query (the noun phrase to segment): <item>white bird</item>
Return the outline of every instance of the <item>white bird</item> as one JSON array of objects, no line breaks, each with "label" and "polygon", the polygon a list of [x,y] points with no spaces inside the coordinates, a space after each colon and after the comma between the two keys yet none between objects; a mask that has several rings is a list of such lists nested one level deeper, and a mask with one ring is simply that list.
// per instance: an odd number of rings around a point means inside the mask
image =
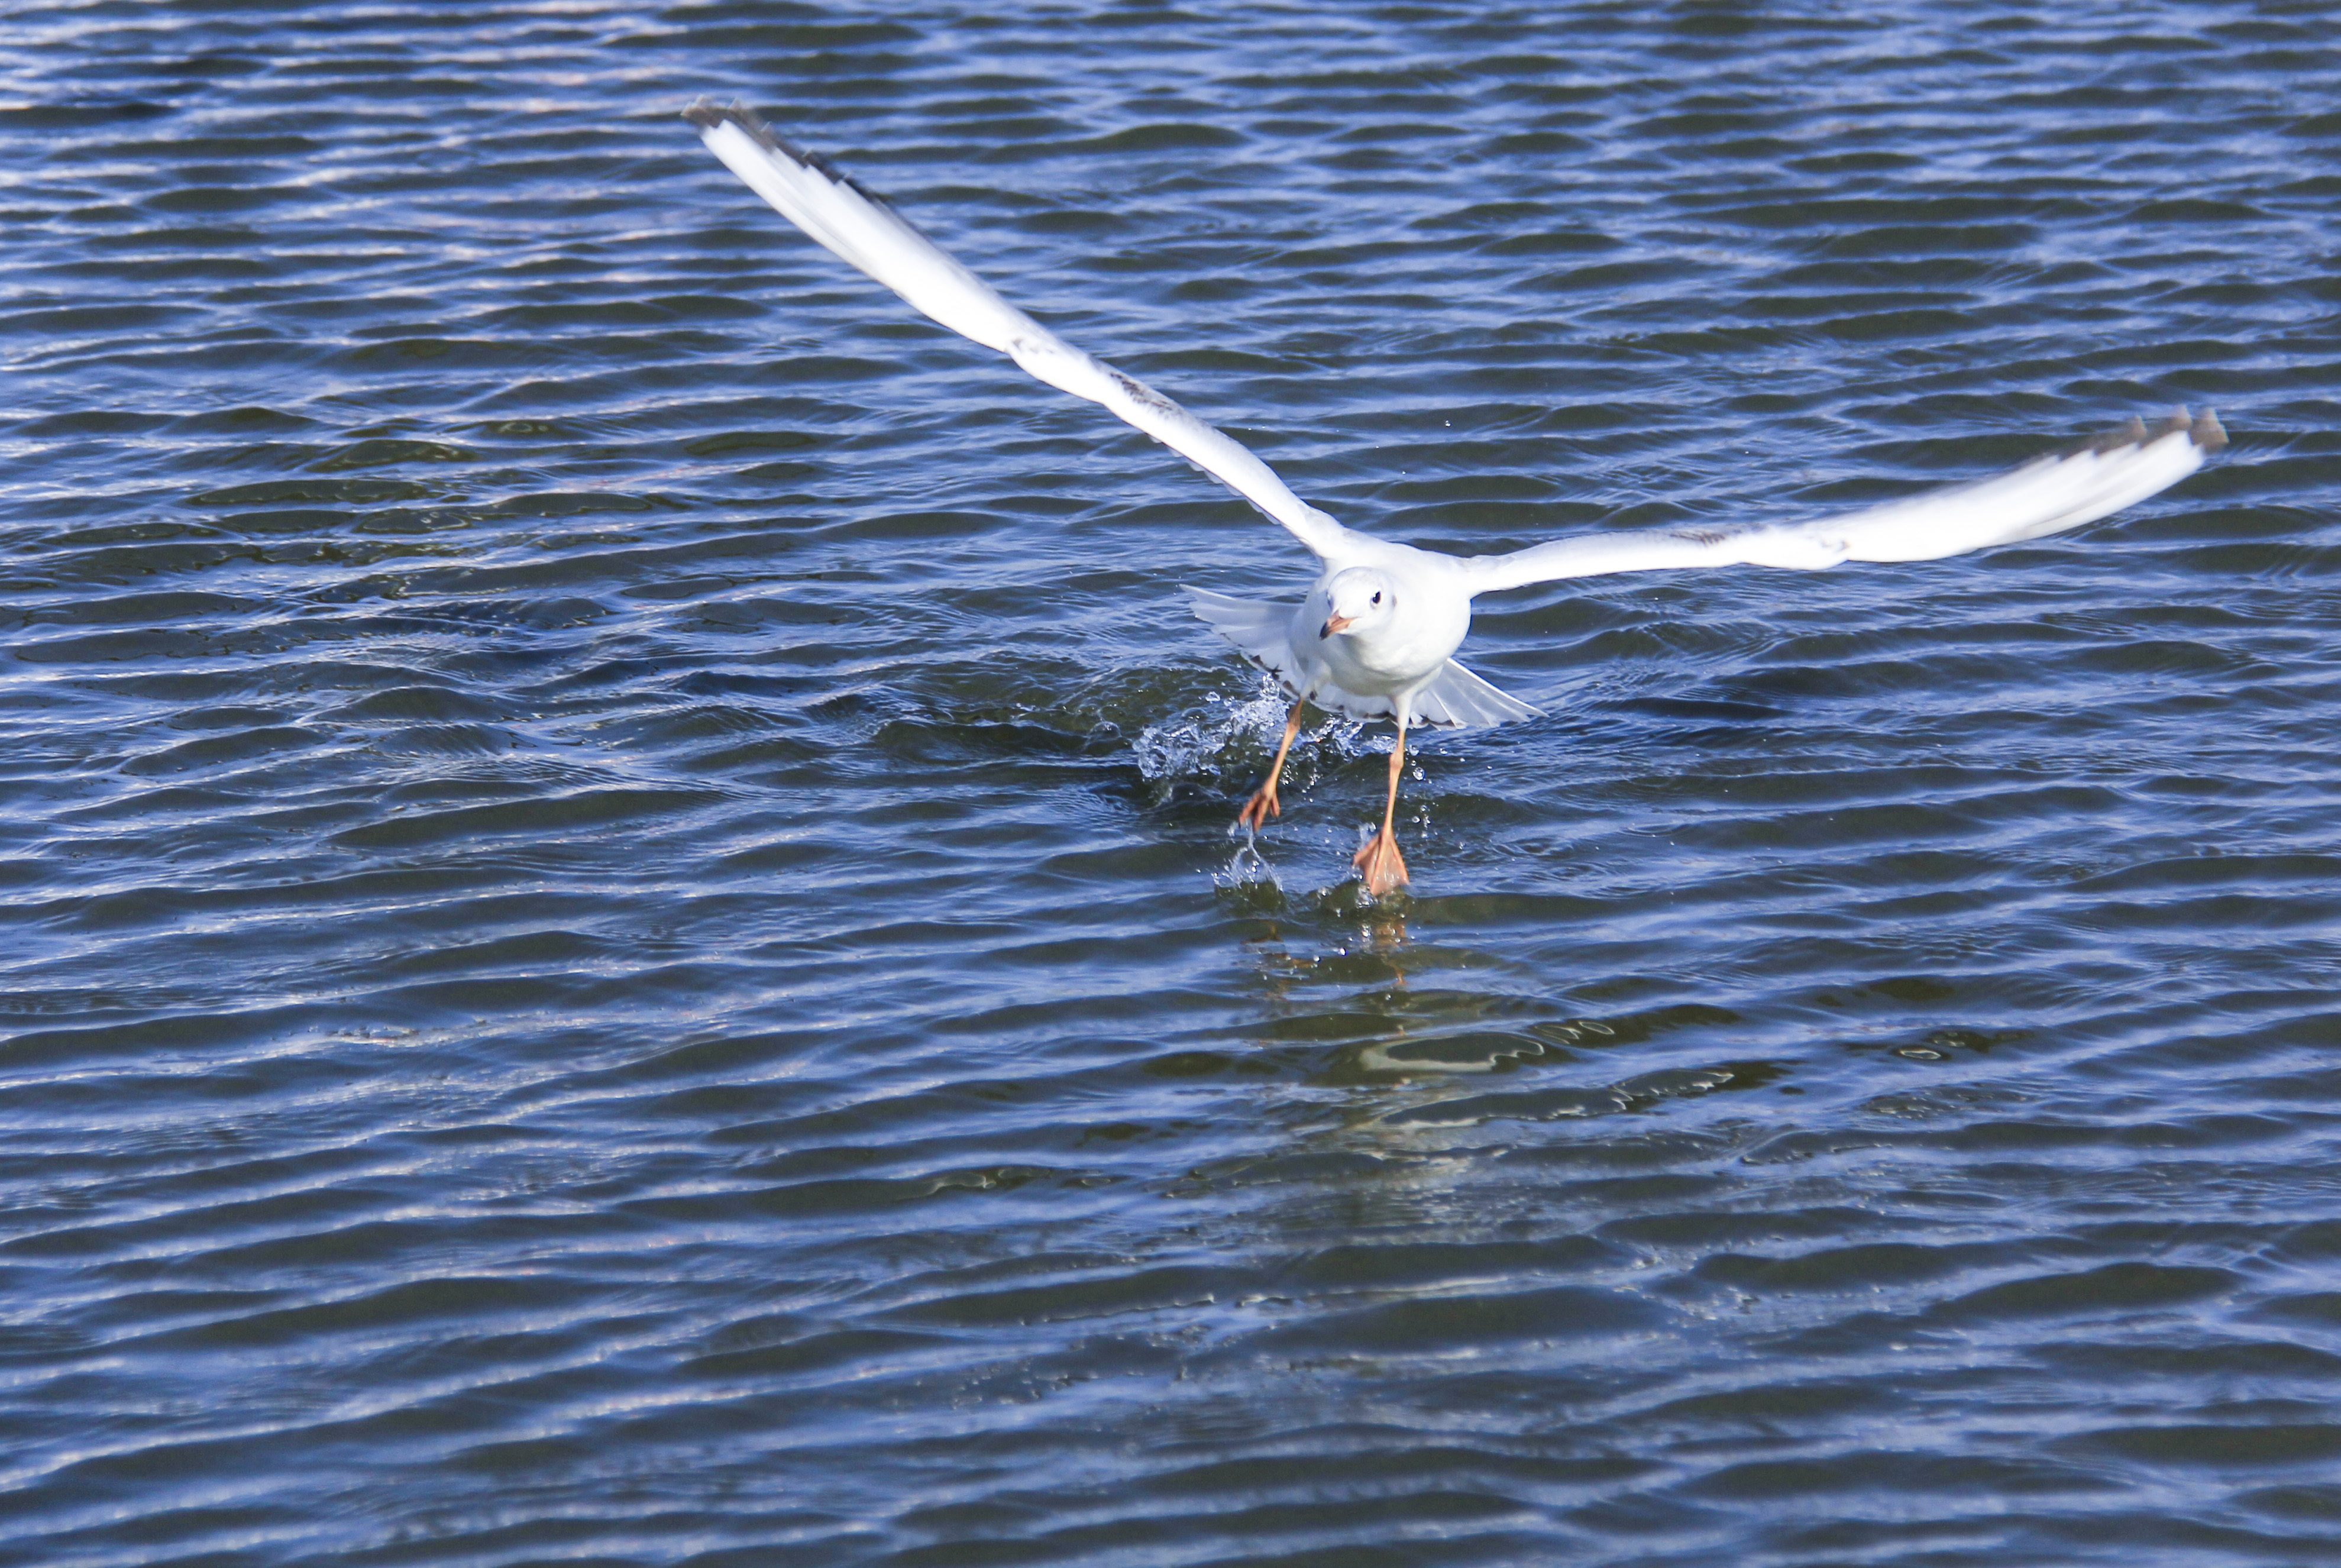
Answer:
[{"label": "white bird", "polygon": [[1237,823],[1254,829],[1280,812],[1277,784],[1307,704],[1358,718],[1390,718],[1397,729],[1380,828],[1354,858],[1367,891],[1378,897],[1409,880],[1392,831],[1408,728],[1490,724],[1539,714],[1454,663],[1477,595],[1544,582],[1629,571],[1741,564],[1821,570],[1846,560],[1896,562],[1935,559],[2070,529],[2149,497],[2191,473],[2226,439],[2215,414],[2178,411],[2149,429],[2141,420],[1991,477],[1818,521],[1729,530],[1679,528],[1575,536],[1496,555],[1458,556],[1375,538],[1349,529],[1300,498],[1253,453],[1150,386],[1091,357],[1018,310],[878,198],[818,156],[789,145],[746,109],[699,102],[685,112],[712,153],[806,235],[945,327],[1008,356],[1041,382],[1095,402],[1216,476],[1290,532],[1321,561],[1322,571],[1300,605],[1240,600],[1189,587],[1193,609],[1294,698],[1269,776],[1241,808]]}]

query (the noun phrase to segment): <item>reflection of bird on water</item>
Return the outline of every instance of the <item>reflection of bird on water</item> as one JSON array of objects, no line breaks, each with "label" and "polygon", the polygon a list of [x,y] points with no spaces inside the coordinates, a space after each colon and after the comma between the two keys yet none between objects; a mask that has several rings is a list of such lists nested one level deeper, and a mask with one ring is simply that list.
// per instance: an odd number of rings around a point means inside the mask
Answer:
[{"label": "reflection of bird on water", "polygon": [[1149,386],[1092,358],[1028,317],[876,198],[820,159],[779,139],[751,112],[701,103],[686,112],[712,152],[804,233],[949,329],[1007,355],[1038,380],[1099,403],[1229,484],[1315,553],[1324,568],[1300,605],[1248,601],[1188,589],[1195,609],[1252,662],[1278,676],[1294,701],[1269,776],[1240,810],[1239,824],[1254,829],[1279,812],[1278,781],[1307,704],[1357,718],[1390,718],[1397,727],[1380,829],[1355,856],[1367,892],[1379,896],[1409,879],[1393,835],[1394,805],[1409,727],[1487,725],[1538,713],[1455,664],[1476,595],[1555,580],[1637,570],[1740,564],[1818,569],[1847,560],[1916,562],[2045,535],[2096,519],[2151,495],[2194,471],[2226,438],[2215,415],[2178,413],[2150,429],[2139,422],[1990,478],[1816,522],[1725,531],[1679,529],[1577,536],[1504,554],[1463,558],[1362,535],[1300,500],[1251,452]]}]

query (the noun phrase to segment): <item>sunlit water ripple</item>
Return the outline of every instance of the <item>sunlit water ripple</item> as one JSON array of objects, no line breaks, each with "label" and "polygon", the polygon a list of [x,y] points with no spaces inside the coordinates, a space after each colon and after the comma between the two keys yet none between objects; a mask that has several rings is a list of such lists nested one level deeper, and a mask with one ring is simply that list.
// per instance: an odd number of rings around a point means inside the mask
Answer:
[{"label": "sunlit water ripple", "polygon": [[[1874,8],[1096,5],[1017,9],[492,3],[473,7],[16,7],[0,38],[5,223],[0,1010],[0,1561],[54,1568],[138,1564],[2297,1563],[2341,1556],[2341,1173],[2335,636],[2341,552],[2340,46],[2323,6]],[[746,100],[845,164],[1069,335],[1229,425],[1344,522],[1468,552],[1589,529],[1794,518],[1979,474],[2140,412],[2215,404],[2236,444],[2177,491],[2077,534],[1939,564],[1592,579],[1486,604],[1469,656],[1549,719],[1431,743],[1403,790],[1412,898],[1375,909],[1342,880],[1380,794],[1382,731],[1315,731],[1255,863],[1224,834],[1272,739],[1276,705],[1175,591],[1297,592],[1300,552],[1162,449],[917,318],[791,233],[703,151],[677,112],[700,93]]]}]

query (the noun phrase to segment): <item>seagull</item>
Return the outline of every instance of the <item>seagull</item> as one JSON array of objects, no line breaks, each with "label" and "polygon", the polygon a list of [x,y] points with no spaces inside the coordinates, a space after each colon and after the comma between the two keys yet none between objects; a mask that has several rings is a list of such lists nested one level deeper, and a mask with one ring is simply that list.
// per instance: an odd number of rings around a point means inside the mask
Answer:
[{"label": "seagull", "polygon": [[1728,529],[1689,527],[1578,535],[1504,553],[1459,557],[1355,532],[1298,497],[1258,455],[1151,386],[1096,359],[1026,315],[872,193],[822,157],[787,143],[748,109],[701,100],[684,112],[713,155],[805,235],[946,328],[1009,357],[1040,382],[1099,404],[1219,479],[1296,537],[1322,565],[1300,605],[1245,600],[1186,587],[1192,609],[1250,662],[1273,675],[1293,701],[1268,777],[1242,805],[1235,824],[1252,832],[1280,813],[1278,783],[1307,705],[1362,720],[1389,719],[1396,727],[1380,828],[1353,857],[1366,893],[1377,899],[1409,883],[1392,825],[1409,728],[1482,726],[1539,715],[1539,710],[1502,692],[1456,663],[1476,596],[1548,582],[1617,573],[1742,564],[1819,571],[1847,560],[1896,563],[1935,559],[2076,528],[2147,498],[2192,473],[2227,439],[2215,414],[2178,410],[2149,427],[2142,419],[1987,478],[1817,521]]}]

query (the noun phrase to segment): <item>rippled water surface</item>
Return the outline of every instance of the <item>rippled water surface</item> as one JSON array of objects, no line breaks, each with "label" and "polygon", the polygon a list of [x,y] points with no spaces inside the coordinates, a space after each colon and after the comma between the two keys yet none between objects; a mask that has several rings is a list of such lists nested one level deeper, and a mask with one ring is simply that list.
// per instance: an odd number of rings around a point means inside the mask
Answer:
[{"label": "rippled water surface", "polygon": [[[28,1564],[2311,1563],[2341,1558],[2341,776],[2335,732],[2341,486],[2341,48],[2326,6],[1378,6],[144,5],[14,6],[0,31],[5,254],[0,702],[0,1562]],[[2077,534],[1937,564],[1588,579],[1484,601],[1467,657],[1549,718],[1432,742],[1400,796],[1413,896],[1372,906],[1344,879],[1380,791],[1386,731],[1314,729],[1255,864],[1225,834],[1273,739],[1276,705],[1176,590],[1296,594],[1308,557],[1175,456],[917,317],[793,234],[705,152],[678,111],[734,95],[839,159],[1056,327],[1234,430],[1344,522],[1470,553],[1587,529],[1790,519],[1981,474],[2142,412],[2215,404],[2235,445],[2177,490]]]}]

